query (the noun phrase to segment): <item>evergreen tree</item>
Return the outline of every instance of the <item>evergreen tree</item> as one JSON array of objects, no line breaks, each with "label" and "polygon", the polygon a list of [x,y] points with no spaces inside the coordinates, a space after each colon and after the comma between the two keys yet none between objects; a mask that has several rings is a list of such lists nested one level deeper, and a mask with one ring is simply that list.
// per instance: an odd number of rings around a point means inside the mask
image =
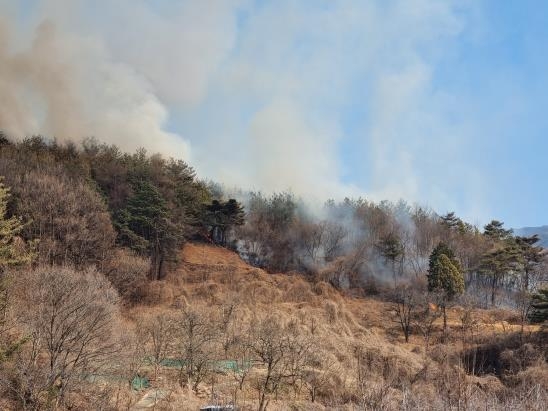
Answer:
[{"label": "evergreen tree", "polygon": [[142,254],[148,254],[151,258],[151,279],[159,279],[164,275],[165,263],[174,257],[174,253],[182,240],[181,232],[171,219],[170,214],[165,201],[155,186],[143,179],[134,185],[134,194],[128,201],[126,206],[117,216],[117,227],[120,233],[119,242]]},{"label": "evergreen tree", "polygon": [[464,280],[462,274],[457,266],[451,260],[447,255],[441,254],[433,263],[433,265],[429,268],[428,281],[429,291],[434,291],[438,290],[444,292],[449,300],[451,300],[456,296],[464,292]]},{"label": "evergreen tree", "polygon": [[455,212],[450,212],[445,215],[441,217],[440,217],[442,225],[451,230],[459,228],[460,225],[463,224],[462,220],[456,216]]},{"label": "evergreen tree", "polygon": [[379,241],[377,247],[385,260],[385,261],[390,262],[394,281],[394,286],[396,286],[397,275],[396,264],[399,260],[401,263],[404,255],[404,249],[399,236],[395,232],[391,232]]},{"label": "evergreen tree", "polygon": [[484,235],[490,239],[496,241],[502,241],[511,239],[512,237],[513,230],[509,229],[504,229],[504,223],[496,220],[492,220],[491,222],[484,226]]},{"label": "evergreen tree", "polygon": [[444,298],[441,307],[443,311],[444,321],[444,334],[446,334],[447,326],[447,318],[446,309],[447,303],[451,302],[458,295],[464,293],[464,280],[460,265],[456,259],[452,250],[445,243],[440,243],[433,251],[429,259],[428,282],[428,290],[431,292],[443,292]]},{"label": "evergreen tree", "polygon": [[9,197],[9,191],[0,178],[0,364],[16,352],[26,339],[15,340],[11,339],[9,335],[3,335],[4,327],[6,319],[6,314],[9,307],[9,301],[8,282],[5,272],[8,267],[24,264],[30,262],[33,257],[33,253],[27,249],[18,237],[24,226],[19,218],[15,217],[7,218],[7,209]]},{"label": "evergreen tree", "polygon": [[218,244],[225,246],[227,243],[227,234],[233,227],[243,225],[245,215],[242,205],[234,199],[230,199],[226,202],[221,202],[217,200],[213,200],[210,205],[205,206],[205,222],[209,229],[209,235],[212,241]]},{"label": "evergreen tree", "polygon": [[515,241],[519,251],[520,262],[522,267],[523,276],[522,283],[522,291],[528,292],[530,287],[531,277],[532,275],[540,264],[544,255],[544,248],[534,245],[540,240],[537,234],[529,237],[516,237]]},{"label": "evergreen tree", "polygon": [[440,242],[434,249],[431,254],[429,258],[429,267],[432,267],[441,256],[444,255],[448,257],[453,265],[458,269],[461,270],[461,267],[459,262],[456,258],[454,251],[444,242]]},{"label": "evergreen tree", "polygon": [[7,218],[7,211],[9,196],[9,189],[5,186],[0,178],[0,274],[8,267],[29,262],[32,258],[33,254],[27,250],[17,236],[23,230],[24,226],[19,217]]},{"label": "evergreen tree", "polygon": [[530,322],[535,323],[540,323],[548,321],[548,288],[542,288],[538,292],[532,296],[531,307],[528,317]]},{"label": "evergreen tree", "polygon": [[520,249],[517,247],[515,242],[508,242],[502,246],[483,255],[480,262],[479,269],[480,273],[487,276],[489,280],[491,292],[490,301],[491,305],[494,306],[496,302],[496,298],[497,290],[510,273],[514,273],[519,269],[520,259]]},{"label": "evergreen tree", "polygon": [[243,225],[244,221],[245,214],[242,205],[234,199],[229,199],[225,204],[225,209],[228,216],[230,224],[237,225]]},{"label": "evergreen tree", "polygon": [[221,228],[224,224],[224,220],[223,207],[219,200],[213,200],[210,204],[205,206],[205,222],[209,227],[209,234],[210,240],[216,243],[220,243],[222,239]]}]

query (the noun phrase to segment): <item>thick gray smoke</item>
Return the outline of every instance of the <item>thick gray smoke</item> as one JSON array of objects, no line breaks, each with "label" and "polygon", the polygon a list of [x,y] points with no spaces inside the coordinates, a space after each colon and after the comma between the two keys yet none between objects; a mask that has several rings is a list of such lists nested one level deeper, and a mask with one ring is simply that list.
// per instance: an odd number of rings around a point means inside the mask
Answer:
[{"label": "thick gray smoke", "polygon": [[188,107],[202,100],[207,90],[209,76],[233,45],[234,2],[201,1],[180,3],[163,15],[144,1],[117,1],[43,0],[23,5],[13,2],[0,0],[0,10],[3,17],[0,22],[0,128],[17,137],[38,133],[62,139],[79,140],[88,136],[119,145],[123,150],[133,150],[139,147],[189,160],[190,144],[184,136],[168,131],[169,108]]},{"label": "thick gray smoke", "polygon": [[36,27],[30,44],[17,47],[14,43],[16,39],[5,20],[0,22],[0,126],[9,135],[19,137],[35,134],[43,134],[63,140],[70,139],[77,141],[90,136],[118,144],[122,149],[131,150],[142,147],[187,158],[189,154],[189,144],[178,135],[165,131],[163,127],[167,117],[167,110],[152,92],[150,84],[141,76],[127,66],[110,62],[105,51],[97,44],[59,34],[55,24],[47,19]]}]

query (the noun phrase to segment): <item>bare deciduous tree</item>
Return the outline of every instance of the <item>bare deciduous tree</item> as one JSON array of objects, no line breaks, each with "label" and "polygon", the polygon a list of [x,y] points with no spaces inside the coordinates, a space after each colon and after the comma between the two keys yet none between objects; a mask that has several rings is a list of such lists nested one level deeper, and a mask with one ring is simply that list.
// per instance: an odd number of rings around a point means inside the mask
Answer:
[{"label": "bare deciduous tree", "polygon": [[409,340],[409,337],[411,333],[415,311],[417,307],[417,294],[415,290],[408,285],[401,285],[393,291],[392,295],[393,307],[396,315],[396,319],[402,330],[406,344]]},{"label": "bare deciduous tree", "polygon": [[183,310],[180,316],[177,320],[176,326],[178,331],[175,350],[181,362],[181,366],[179,376],[179,381],[181,385],[185,384],[190,388],[197,392],[199,385],[208,373],[212,372],[212,361],[216,361],[216,353],[217,347],[215,347],[217,332],[215,325],[210,320],[210,315],[204,310],[193,308]]},{"label": "bare deciduous tree", "polygon": [[99,273],[93,270],[78,272],[67,268],[49,267],[26,272],[19,277],[18,290],[18,308],[22,313],[22,323],[30,341],[27,348],[22,351],[18,365],[20,371],[19,390],[21,397],[35,403],[45,395],[51,406],[59,406],[64,403],[68,394],[85,376],[98,374],[111,367],[113,358],[118,354],[121,347],[118,341],[118,295],[106,279]]},{"label": "bare deciduous tree", "polygon": [[149,260],[135,254],[129,250],[123,249],[117,249],[113,255],[105,265],[103,271],[107,277],[117,290],[125,302],[133,303],[137,302],[142,295],[142,287],[147,283],[147,275],[150,270],[150,264]]},{"label": "bare deciduous tree", "polygon": [[288,382],[294,386],[300,376],[309,351],[310,344],[298,331],[295,321],[284,325],[274,317],[269,317],[255,324],[250,331],[250,348],[254,356],[256,356],[263,368],[258,374],[254,384],[259,394],[259,411],[265,411],[271,399],[271,395],[278,391],[282,384]]},{"label": "bare deciduous tree", "polygon": [[32,221],[24,230],[25,236],[30,239],[39,239],[38,248],[40,261],[47,264],[69,264],[81,267],[91,264],[103,264],[114,245],[115,233],[106,207],[99,195],[82,181],[72,180],[59,171],[58,175],[32,171],[16,180],[17,187],[12,191],[17,200],[17,212],[25,216]]},{"label": "bare deciduous tree", "polygon": [[163,361],[167,359],[170,353],[173,351],[174,347],[176,332],[176,322],[175,317],[167,313],[159,313],[145,317],[141,323],[140,332],[147,343],[147,351],[154,366],[154,378],[156,379],[158,375],[158,370]]},{"label": "bare deciduous tree", "polygon": [[310,353],[304,366],[301,371],[301,377],[303,385],[308,393],[310,401],[314,403],[318,397],[318,393],[328,388],[332,381],[334,375],[339,371],[337,362],[331,358],[324,358],[319,352],[314,349]]}]

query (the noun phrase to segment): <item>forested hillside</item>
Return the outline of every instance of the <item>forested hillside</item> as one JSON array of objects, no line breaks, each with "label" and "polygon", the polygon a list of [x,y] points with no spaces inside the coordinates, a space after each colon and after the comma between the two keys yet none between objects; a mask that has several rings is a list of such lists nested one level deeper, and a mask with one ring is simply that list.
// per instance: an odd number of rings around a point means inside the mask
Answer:
[{"label": "forested hillside", "polygon": [[[230,403],[243,409],[417,409],[429,404],[438,409],[542,409],[548,399],[548,376],[546,336],[548,270],[546,254],[535,234],[516,235],[495,219],[483,227],[472,226],[453,213],[443,214],[405,201],[376,203],[360,197],[309,205],[293,193],[228,192],[217,183],[200,180],[189,163],[140,150],[132,154],[89,138],[81,145],[34,137],[16,142],[2,136],[0,140],[0,310],[0,387],[3,393],[0,403],[6,409],[130,409],[148,392],[156,393],[160,409],[195,409],[208,402]],[[146,377],[153,391],[138,391],[132,385],[136,377]]]}]

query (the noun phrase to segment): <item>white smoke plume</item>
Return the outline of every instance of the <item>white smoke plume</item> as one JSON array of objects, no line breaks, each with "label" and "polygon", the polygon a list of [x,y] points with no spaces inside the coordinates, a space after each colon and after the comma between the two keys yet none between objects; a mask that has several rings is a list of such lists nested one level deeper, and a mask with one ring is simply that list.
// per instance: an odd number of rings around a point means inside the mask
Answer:
[{"label": "white smoke plume", "polygon": [[[462,33],[474,9],[472,1],[409,0],[360,2],[333,1],[326,4],[288,1],[216,0],[185,1],[105,0],[40,0],[25,2],[0,0],[0,129],[19,137],[38,133],[57,138],[79,140],[91,136],[130,151],[140,147],[190,161],[201,176],[248,189],[271,191],[291,190],[306,199],[319,200],[364,195],[375,200],[404,198],[410,201],[425,201],[438,209],[465,208],[446,193],[445,184],[453,178],[442,168],[431,174],[424,173],[423,157],[433,160],[454,141],[463,136],[448,133],[447,115],[454,107],[433,87],[432,70],[453,40]],[[364,159],[350,168],[340,146],[346,142],[346,150]],[[471,199],[460,200],[479,207],[478,190],[468,187]],[[471,168],[464,171],[477,185],[481,184]],[[349,132],[345,112],[354,111]]]},{"label": "white smoke plume", "polygon": [[[41,1],[34,9],[21,11],[11,2],[0,3],[3,18],[0,23],[0,126],[7,134],[17,137],[40,134],[63,139],[79,140],[91,136],[131,151],[139,147],[188,160],[190,156],[190,144],[187,138],[167,130],[169,115],[168,104],[193,104],[202,99],[207,89],[208,74],[215,68],[233,42],[226,32],[233,18],[229,5],[213,8],[214,2],[190,2],[179,10],[177,15],[170,18],[157,16],[146,6],[146,2],[132,1],[103,2],[65,1]],[[99,16],[92,17],[91,7],[102,11]]]}]

